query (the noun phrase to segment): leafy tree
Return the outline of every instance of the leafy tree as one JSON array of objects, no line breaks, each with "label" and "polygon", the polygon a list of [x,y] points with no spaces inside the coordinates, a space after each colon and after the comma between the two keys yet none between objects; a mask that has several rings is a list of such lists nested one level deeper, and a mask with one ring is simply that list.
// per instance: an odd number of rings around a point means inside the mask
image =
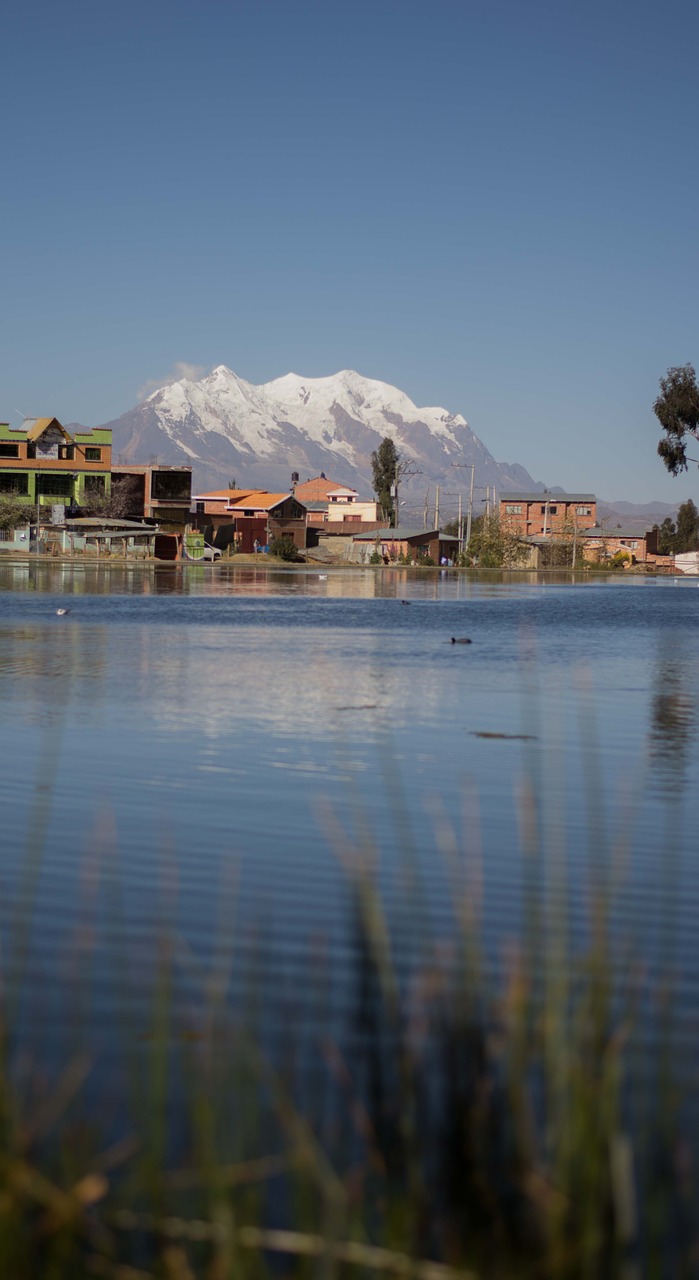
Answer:
[{"label": "leafy tree", "polygon": [[671,555],[675,550],[676,528],[675,524],[670,517],[666,517],[660,526],[653,526],[657,529],[658,535],[658,553],[662,555]]},{"label": "leafy tree", "polygon": [[292,538],[288,537],[279,536],[272,539],[270,543],[269,550],[270,556],[289,562],[299,562],[303,559],[299,554],[294,542]]},{"label": "leafy tree", "polygon": [[372,452],[371,456],[373,479],[373,486],[382,510],[383,517],[388,523],[389,527],[396,527],[396,509],[393,495],[391,491],[399,478],[400,459],[394,443],[389,437],[385,437],[376,451]]},{"label": "leafy tree", "polygon": [[574,520],[568,519],[561,525],[556,527],[541,550],[540,565],[545,568],[569,568],[584,567],[585,563],[584,554],[584,531],[579,528]]},{"label": "leafy tree", "polygon": [[467,551],[468,560],[476,563],[483,568],[511,568],[524,563],[528,558],[530,551],[529,546],[505,526],[501,524],[497,515],[479,517],[474,523],[471,539]]},{"label": "leafy tree", "polygon": [[659,442],[657,451],[668,471],[675,476],[687,468],[687,435],[699,440],[699,391],[694,367],[690,364],[677,367],[671,367],[660,381],[661,394],[656,399],[653,409],[666,434]]},{"label": "leafy tree", "polygon": [[674,550],[679,553],[699,550],[699,511],[693,501],[690,499],[679,506],[677,518],[677,527]]}]

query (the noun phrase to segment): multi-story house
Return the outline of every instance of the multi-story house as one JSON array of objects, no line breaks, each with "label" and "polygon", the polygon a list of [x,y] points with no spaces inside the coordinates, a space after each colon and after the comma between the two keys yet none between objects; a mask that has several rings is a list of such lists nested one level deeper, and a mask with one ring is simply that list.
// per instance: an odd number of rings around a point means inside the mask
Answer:
[{"label": "multi-story house", "polygon": [[582,530],[595,527],[597,522],[596,495],[581,493],[554,493],[545,491],[537,494],[512,492],[501,494],[499,508],[501,522],[510,532],[528,536],[546,537],[577,529]]},{"label": "multi-story house", "polygon": [[[361,526],[361,531],[383,524],[379,504],[375,499],[369,500],[360,499],[357,490],[331,482],[322,474],[318,477],[302,483],[294,482],[293,495],[307,507],[309,528],[320,528],[325,533],[354,533],[356,524]],[[338,525],[351,527],[339,530]]]},{"label": "multi-story house", "polygon": [[125,513],[139,519],[156,519],[162,529],[182,530],[189,523],[192,500],[192,467],[167,466],[158,464],[126,465],[115,463],[112,470],[112,478],[115,488],[123,483],[126,487],[124,501]]},{"label": "multi-story house", "polygon": [[263,490],[240,490],[228,489],[194,495],[195,517],[197,525],[214,544],[221,549],[232,542],[239,551],[250,552],[278,537],[290,539],[298,549],[306,549],[306,507],[291,493],[269,493]]},{"label": "multi-story house", "polygon": [[26,419],[19,428],[0,422],[0,496],[13,495],[30,505],[35,503],[48,518],[52,505],[83,505],[91,497],[110,493],[112,434],[111,429],[80,430],[70,434],[56,418]]}]

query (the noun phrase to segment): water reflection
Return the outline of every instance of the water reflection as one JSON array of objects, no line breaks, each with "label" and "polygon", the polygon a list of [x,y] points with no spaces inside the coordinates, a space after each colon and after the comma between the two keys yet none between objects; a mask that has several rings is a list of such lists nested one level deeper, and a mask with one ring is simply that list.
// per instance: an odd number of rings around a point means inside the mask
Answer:
[{"label": "water reflection", "polygon": [[64,562],[38,559],[29,561],[0,561],[0,591],[87,595],[123,594],[134,595],[308,595],[340,599],[400,598],[423,599],[462,599],[493,596],[524,588],[591,585],[596,581],[588,574],[563,573],[543,575],[534,571],[499,571],[472,573],[441,569],[413,571],[405,567],[370,569],[355,568],[301,569],[250,565],[236,566],[235,561],[209,565],[169,563],[157,564],[112,564],[87,561]]},{"label": "water reflection", "polygon": [[[314,928],[340,939],[343,897],[339,863],[317,818],[321,801],[363,840],[369,831],[394,899],[410,846],[425,873],[425,897],[448,916],[448,879],[434,833],[435,798],[455,831],[462,831],[464,796],[473,788],[479,799],[485,879],[484,908],[496,937],[511,936],[520,926],[524,878],[515,800],[523,765],[540,779],[543,811],[550,809],[570,850],[571,884],[586,886],[588,807],[582,786],[587,745],[579,735],[579,699],[570,672],[586,659],[599,697],[600,786],[612,794],[620,774],[642,779],[650,755],[658,783],[639,789],[634,855],[623,911],[630,921],[657,917],[659,848],[666,848],[664,786],[688,813],[687,845],[697,812],[697,714],[693,661],[697,594],[621,583],[578,590],[568,575],[541,588],[533,574],[472,577],[437,571],[417,576],[405,571],[314,573],[257,567],[0,565],[0,809],[3,819],[1,874],[20,861],[36,789],[31,762],[57,765],[51,811],[40,818],[47,831],[39,936],[50,960],[52,936],[73,900],[76,850],[92,849],[96,808],[106,802],[113,812],[130,905],[129,938],[148,932],[147,916],[158,894],[159,854],[166,831],[184,886],[182,930],[205,951],[222,867],[234,858],[241,866],[242,892],[279,921],[273,936],[285,963]],[[524,627],[537,630],[531,659],[539,727],[523,722],[521,636]],[[686,919],[699,901],[696,860],[681,864],[678,937],[694,944]],[[59,707],[61,748],[43,738]],[[70,615],[59,619],[54,612],[69,592],[75,597]],[[473,646],[450,646],[450,635],[474,635]],[[574,893],[575,909],[582,912],[585,893]],[[560,768],[551,767],[551,732]]]},{"label": "water reflection", "polygon": [[683,792],[687,783],[689,765],[694,755],[697,732],[697,706],[694,678],[696,670],[696,656],[686,652],[684,636],[672,634],[662,635],[653,671],[653,690],[649,739],[650,765],[655,784],[660,791],[677,795]]},{"label": "water reflection", "polygon": [[53,618],[48,625],[3,626],[0,648],[0,724],[11,719],[16,724],[40,725],[49,720],[59,702],[65,709],[76,707],[81,718],[90,721],[98,719],[109,695],[110,636],[108,628],[102,625],[85,628]]},{"label": "water reflection", "polygon": [[[115,720],[133,712],[141,723],[145,710],[152,729],[184,740],[189,735],[215,739],[248,725],[280,735],[308,735],[315,740],[338,732],[343,739],[365,736],[390,723],[396,730],[417,719],[433,719],[444,696],[442,668],[426,664],[418,673],[419,654],[408,664],[387,662],[380,639],[370,633],[327,628],[320,644],[317,633],[296,628],[291,646],[279,632],[272,638],[262,626],[230,629],[224,626],[162,627],[153,624],[123,625],[84,621],[74,615],[64,620],[47,614],[45,621],[31,625],[4,625],[0,650],[0,702],[22,720],[35,724],[58,690],[71,683],[73,716],[80,722],[93,720],[101,705],[108,705]],[[415,674],[420,680],[419,709],[412,695]]]}]

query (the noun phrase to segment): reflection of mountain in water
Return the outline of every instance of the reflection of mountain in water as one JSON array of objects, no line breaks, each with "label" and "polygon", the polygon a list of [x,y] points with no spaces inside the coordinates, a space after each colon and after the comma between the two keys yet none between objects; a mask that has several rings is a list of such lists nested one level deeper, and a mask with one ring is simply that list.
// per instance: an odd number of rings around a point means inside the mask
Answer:
[{"label": "reflection of mountain in water", "polygon": [[[167,634],[153,635],[153,659],[149,673],[150,688],[144,685],[143,696],[148,698],[160,729],[176,732],[185,728],[211,740],[250,729],[290,738],[302,746],[304,741],[328,737],[349,740],[409,724],[415,717],[414,688],[416,674],[411,663],[392,664],[382,637],[373,632],[330,626],[322,630],[299,628],[272,637],[262,626],[232,629],[201,627],[188,641],[185,661],[180,640],[175,648]],[[444,697],[442,674],[424,663],[420,676],[420,715],[431,717]]]},{"label": "reflection of mountain in water", "polygon": [[75,602],[69,619],[56,618],[51,605],[24,624],[4,625],[0,657],[0,698],[21,722],[39,724],[49,717],[59,687],[70,719],[77,726],[99,725],[110,707],[112,736],[142,721],[145,707],[153,730],[169,742],[229,739],[240,745],[249,731],[288,741],[296,754],[329,734],[333,741],[363,741],[385,729],[400,730],[415,721],[415,681],[420,685],[419,716],[429,719],[435,716],[444,692],[441,672],[416,658],[396,663],[387,649],[385,635],[359,627],[287,628],[258,626],[162,625],[151,615],[147,624],[133,623],[133,605],[127,626],[112,618],[109,623],[91,621],[86,600],[84,618]]}]

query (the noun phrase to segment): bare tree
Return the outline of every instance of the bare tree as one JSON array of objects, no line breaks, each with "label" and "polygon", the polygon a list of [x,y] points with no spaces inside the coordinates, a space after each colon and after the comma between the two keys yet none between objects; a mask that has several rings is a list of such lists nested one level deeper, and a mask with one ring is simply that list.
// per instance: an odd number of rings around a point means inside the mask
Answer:
[{"label": "bare tree", "polygon": [[91,516],[99,516],[109,519],[125,519],[137,512],[142,506],[141,486],[142,482],[140,476],[126,475],[113,481],[110,494],[87,494],[81,508],[84,513]]}]

